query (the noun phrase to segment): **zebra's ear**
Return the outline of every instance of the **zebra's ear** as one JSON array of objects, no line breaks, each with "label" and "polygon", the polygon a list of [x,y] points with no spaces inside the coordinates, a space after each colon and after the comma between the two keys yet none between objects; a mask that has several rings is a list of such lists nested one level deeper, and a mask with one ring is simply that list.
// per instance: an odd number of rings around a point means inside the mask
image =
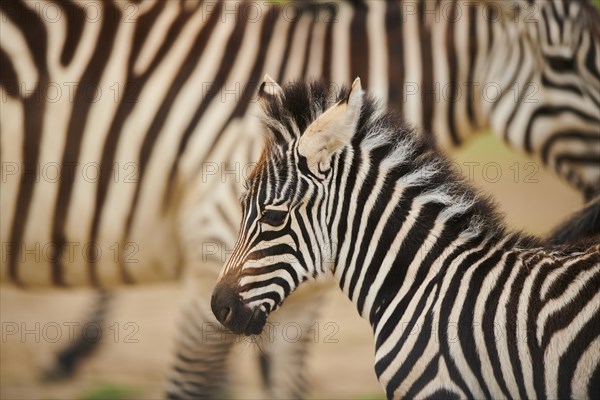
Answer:
[{"label": "zebra's ear", "polygon": [[260,86],[258,91],[258,95],[259,101],[263,105],[264,101],[270,98],[277,98],[281,99],[283,95],[283,90],[280,85],[267,74],[266,73]]},{"label": "zebra's ear", "polygon": [[360,78],[356,78],[353,83],[348,97],[330,108],[315,120],[311,124],[306,130],[299,140],[298,149],[299,153],[307,159],[309,169],[314,173],[318,172],[319,166],[321,163],[328,167],[331,156],[338,150],[350,144],[352,138],[356,130],[363,102],[363,93]]}]

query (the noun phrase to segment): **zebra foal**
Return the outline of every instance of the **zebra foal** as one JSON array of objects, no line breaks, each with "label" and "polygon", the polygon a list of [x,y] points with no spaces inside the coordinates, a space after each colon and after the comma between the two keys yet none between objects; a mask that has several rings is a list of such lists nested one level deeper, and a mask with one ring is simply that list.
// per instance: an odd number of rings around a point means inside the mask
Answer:
[{"label": "zebra foal", "polygon": [[418,137],[415,131],[371,98],[364,98],[359,78],[355,80],[352,89],[334,93],[321,83],[299,83],[282,88],[267,79],[260,93],[266,144],[260,159],[251,174],[241,200],[243,216],[238,240],[222,271],[212,297],[211,307],[218,320],[235,333],[260,334],[267,318],[303,281],[318,280],[331,272],[341,288],[372,326],[376,344],[375,371],[389,398],[599,398],[600,392],[600,245],[597,240],[574,248],[545,246],[536,239],[504,228],[491,203],[450,170],[449,164],[432,143]]}]

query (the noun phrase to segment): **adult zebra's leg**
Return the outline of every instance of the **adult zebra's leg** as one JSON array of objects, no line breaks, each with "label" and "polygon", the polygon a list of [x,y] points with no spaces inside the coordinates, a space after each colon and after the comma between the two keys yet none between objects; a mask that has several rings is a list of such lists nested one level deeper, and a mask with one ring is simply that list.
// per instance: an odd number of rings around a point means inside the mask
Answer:
[{"label": "adult zebra's leg", "polygon": [[333,284],[329,283],[314,283],[301,286],[287,299],[285,305],[268,317],[267,328],[258,342],[261,347],[260,362],[264,385],[268,396],[274,399],[294,399],[306,397],[309,392],[309,382],[306,365],[311,344],[319,338],[318,324],[319,310],[322,305],[325,296]]},{"label": "adult zebra's leg", "polygon": [[188,276],[184,280],[184,294],[181,318],[175,344],[174,361],[169,373],[166,389],[166,397],[170,399],[186,399],[223,398],[228,396],[229,386],[227,359],[236,337],[228,332],[214,317],[210,308],[210,298],[213,285],[217,278],[219,270],[219,264],[208,263],[187,272]]},{"label": "adult zebra's leg", "polygon": [[167,398],[172,399],[224,398],[228,396],[229,385],[227,360],[235,338],[206,313],[201,303],[193,301],[186,306],[183,313],[184,318],[179,328],[175,351],[175,360],[170,372],[166,389]]},{"label": "adult zebra's leg", "polygon": [[[82,329],[74,342],[70,343],[68,347],[63,350],[56,356],[54,364],[49,369],[44,372],[44,380],[58,380],[68,378],[75,374],[79,365],[95,351],[97,350],[102,336],[101,334],[87,335],[83,333],[88,329]],[[90,317],[83,326],[86,327],[95,326],[100,333],[105,324],[106,315],[113,297],[111,292],[105,290],[101,290],[95,293],[93,311]]]}]

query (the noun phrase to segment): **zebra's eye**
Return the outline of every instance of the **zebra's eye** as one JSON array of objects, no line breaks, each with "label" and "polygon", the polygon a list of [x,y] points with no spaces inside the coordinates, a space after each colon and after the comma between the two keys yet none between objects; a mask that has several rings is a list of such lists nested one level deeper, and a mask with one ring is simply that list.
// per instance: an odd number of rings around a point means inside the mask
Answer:
[{"label": "zebra's eye", "polygon": [[571,71],[575,69],[575,62],[573,58],[564,57],[558,56],[548,56],[547,61],[549,65],[552,69],[556,71],[561,72]]},{"label": "zebra's eye", "polygon": [[261,217],[258,222],[264,223],[271,226],[279,226],[285,223],[286,219],[288,213],[286,211],[278,210],[264,209]]}]

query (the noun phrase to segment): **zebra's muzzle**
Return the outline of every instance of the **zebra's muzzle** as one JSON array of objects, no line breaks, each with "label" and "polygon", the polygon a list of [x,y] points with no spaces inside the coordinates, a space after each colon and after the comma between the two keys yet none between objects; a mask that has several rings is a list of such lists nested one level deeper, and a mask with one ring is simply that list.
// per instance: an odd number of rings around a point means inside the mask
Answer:
[{"label": "zebra's muzzle", "polygon": [[267,313],[259,308],[251,308],[244,304],[236,293],[227,284],[219,283],[213,291],[211,302],[211,306],[213,313],[219,322],[220,322],[234,334],[256,335],[261,333],[265,325],[267,317]]}]

